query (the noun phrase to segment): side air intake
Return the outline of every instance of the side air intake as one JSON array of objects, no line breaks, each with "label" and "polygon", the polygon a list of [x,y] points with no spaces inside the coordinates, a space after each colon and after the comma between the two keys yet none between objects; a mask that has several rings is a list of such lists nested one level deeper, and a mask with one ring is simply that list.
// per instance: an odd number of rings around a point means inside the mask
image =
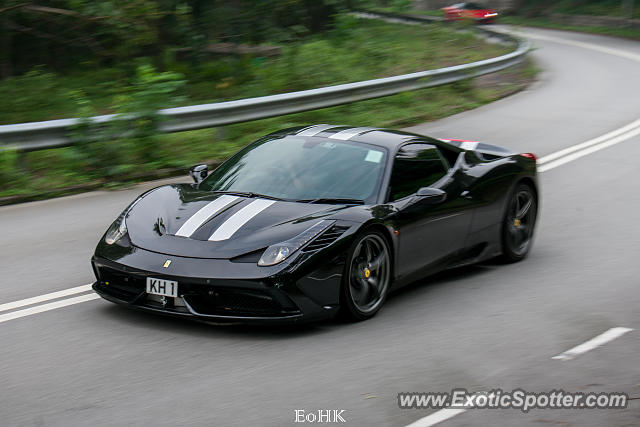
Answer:
[{"label": "side air intake", "polygon": [[307,253],[317,251],[324,248],[328,246],[337,240],[349,227],[343,226],[333,226],[327,230],[306,246],[301,251]]}]

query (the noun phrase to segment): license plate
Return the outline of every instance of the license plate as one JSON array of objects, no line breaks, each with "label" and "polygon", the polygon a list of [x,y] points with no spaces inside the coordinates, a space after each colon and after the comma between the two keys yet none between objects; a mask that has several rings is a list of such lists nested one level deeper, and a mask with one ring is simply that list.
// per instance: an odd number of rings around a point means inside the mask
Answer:
[{"label": "license plate", "polygon": [[172,297],[178,297],[178,282],[174,281],[167,280],[148,277],[146,279],[146,292],[150,294]]}]

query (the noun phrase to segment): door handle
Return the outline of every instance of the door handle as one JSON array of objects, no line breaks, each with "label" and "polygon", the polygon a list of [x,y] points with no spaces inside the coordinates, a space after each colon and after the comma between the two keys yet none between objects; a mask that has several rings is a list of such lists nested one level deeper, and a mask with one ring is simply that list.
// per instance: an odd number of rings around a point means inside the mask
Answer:
[{"label": "door handle", "polygon": [[465,190],[461,192],[460,196],[470,200],[473,199],[473,198],[469,191],[467,190]]}]

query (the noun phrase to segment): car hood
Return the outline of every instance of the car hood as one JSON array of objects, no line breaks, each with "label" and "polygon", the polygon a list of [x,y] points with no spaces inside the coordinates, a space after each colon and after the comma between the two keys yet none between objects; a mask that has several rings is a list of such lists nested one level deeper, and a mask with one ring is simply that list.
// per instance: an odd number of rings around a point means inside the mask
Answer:
[{"label": "car hood", "polygon": [[323,219],[331,219],[336,213],[351,208],[344,205],[313,204],[271,200],[230,195],[221,195],[199,190],[188,184],[162,186],[144,195],[134,203],[127,213],[126,222],[132,245],[145,249],[169,255],[202,258],[218,258],[227,259],[243,255],[292,238]]}]

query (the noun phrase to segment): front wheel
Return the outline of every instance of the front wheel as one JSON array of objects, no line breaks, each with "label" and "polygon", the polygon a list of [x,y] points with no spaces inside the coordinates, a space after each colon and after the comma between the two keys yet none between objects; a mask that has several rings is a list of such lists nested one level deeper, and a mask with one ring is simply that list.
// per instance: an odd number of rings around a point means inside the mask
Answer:
[{"label": "front wheel", "polygon": [[525,258],[531,248],[537,213],[537,197],[532,187],[526,184],[519,184],[511,195],[509,199],[502,226],[502,240],[503,258],[508,262],[515,262]]},{"label": "front wheel", "polygon": [[359,236],[353,244],[348,254],[343,275],[342,292],[342,312],[348,319],[359,321],[373,317],[382,306],[389,290],[391,279],[391,257],[388,243],[382,234],[376,231],[370,231]]}]

